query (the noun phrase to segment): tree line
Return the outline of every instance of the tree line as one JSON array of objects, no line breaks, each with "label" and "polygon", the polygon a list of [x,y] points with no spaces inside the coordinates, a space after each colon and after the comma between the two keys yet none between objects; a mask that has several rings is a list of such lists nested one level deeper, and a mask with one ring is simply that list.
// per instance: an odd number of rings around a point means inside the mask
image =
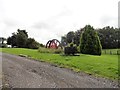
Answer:
[{"label": "tree line", "polygon": [[22,30],[18,29],[16,33],[12,33],[12,36],[8,37],[7,40],[7,44],[13,46],[11,47],[25,48],[36,49],[40,47],[40,46],[43,47],[44,45],[37,42],[37,40],[36,42],[34,38],[29,38],[28,36],[28,32],[27,34],[26,30]]},{"label": "tree line", "polygon": [[70,54],[74,55],[74,54],[79,52],[83,54],[99,55],[101,55],[102,51],[102,48],[100,40],[98,34],[92,26],[88,25],[85,26],[85,27],[80,30],[79,30],[75,32],[72,31],[67,33],[67,35],[62,37],[61,41],[63,45],[65,48],[64,50],[65,54],[70,55]]},{"label": "tree line", "polygon": [[[96,28],[98,29],[92,28],[95,30],[99,37],[101,44],[102,48],[105,49],[111,49],[120,48],[120,43],[119,45],[120,39],[120,28],[115,28],[108,26],[107,26],[103,28]],[[66,46],[71,43],[76,44],[74,45],[79,46],[81,42],[80,37],[81,39],[82,34],[85,30],[85,28],[89,26],[89,27],[93,27],[90,25],[86,25],[85,27],[80,29],[80,30],[75,31],[71,31],[69,32],[65,35],[61,37],[61,44],[64,46]],[[87,32],[86,36],[87,38],[87,34],[89,35],[91,33],[88,33]]]}]

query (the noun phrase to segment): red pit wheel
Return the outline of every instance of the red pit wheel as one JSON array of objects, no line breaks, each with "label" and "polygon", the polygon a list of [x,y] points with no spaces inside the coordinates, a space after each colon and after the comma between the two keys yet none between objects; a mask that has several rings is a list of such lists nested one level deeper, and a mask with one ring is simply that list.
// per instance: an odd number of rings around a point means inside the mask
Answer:
[{"label": "red pit wheel", "polygon": [[47,48],[59,49],[57,48],[60,47],[62,48],[60,42],[56,39],[52,39],[54,40],[49,40],[46,45],[46,49]]}]

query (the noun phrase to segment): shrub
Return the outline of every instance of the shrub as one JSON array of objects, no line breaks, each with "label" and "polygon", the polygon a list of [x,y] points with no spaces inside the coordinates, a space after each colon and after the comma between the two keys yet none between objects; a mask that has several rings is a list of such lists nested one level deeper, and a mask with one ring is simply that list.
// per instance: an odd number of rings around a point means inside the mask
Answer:
[{"label": "shrub", "polygon": [[54,49],[54,53],[57,54],[59,54],[63,52],[64,51],[60,48],[56,49]]},{"label": "shrub", "polygon": [[41,53],[50,53],[59,54],[63,52],[64,51],[60,48],[56,49],[45,48],[43,47],[39,47],[38,51]]},{"label": "shrub", "polygon": [[64,48],[64,54],[67,55],[71,55],[69,54],[75,55],[73,54],[77,53],[77,47],[72,45],[72,43],[69,48],[69,46]]}]

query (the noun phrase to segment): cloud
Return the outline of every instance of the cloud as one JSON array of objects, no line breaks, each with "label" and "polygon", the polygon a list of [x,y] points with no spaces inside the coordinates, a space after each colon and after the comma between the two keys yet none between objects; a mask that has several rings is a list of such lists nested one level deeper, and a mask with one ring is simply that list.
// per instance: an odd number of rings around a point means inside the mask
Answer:
[{"label": "cloud", "polygon": [[43,21],[43,19],[41,22],[41,20],[37,22],[35,22],[31,27],[37,28],[40,29],[44,29],[42,28],[47,29],[53,29],[53,27],[54,27],[58,24],[58,20],[66,16],[72,15],[72,12],[66,7],[64,7],[63,10],[56,15],[54,15],[50,17]]},{"label": "cloud", "polygon": [[60,40],[61,36],[62,36],[68,32],[71,31],[75,31],[83,27],[87,24],[93,25],[96,29],[96,27],[100,27],[100,28],[107,25],[115,26],[116,28],[117,24],[117,14],[118,10],[117,3],[118,5],[118,0],[73,0],[28,0],[0,0],[0,31],[2,34],[0,33],[0,37],[2,35],[2,36],[7,37],[11,35],[11,33],[16,32],[18,28],[22,29],[26,29],[30,37],[34,37],[38,42],[46,43],[49,40],[55,38]]},{"label": "cloud", "polygon": [[39,29],[50,29],[50,25],[48,23],[42,22],[37,22],[39,23],[35,23],[33,27]]},{"label": "cloud", "polygon": [[19,24],[20,26],[20,23],[18,21],[7,18],[5,18],[4,21],[3,21],[6,26],[9,27],[17,26]]},{"label": "cloud", "polygon": [[101,20],[102,27],[103,26],[111,26],[118,27],[118,17],[110,16],[102,16],[100,20]]},{"label": "cloud", "polygon": [[[45,41],[42,43],[46,44],[44,43],[51,39],[56,39],[60,40],[62,35],[64,35],[64,33],[66,33],[70,30],[65,29],[70,26],[66,25],[67,24],[69,24],[67,20],[66,22],[66,18],[71,18],[69,16],[73,15],[72,14],[72,10],[71,12],[68,8],[64,7],[64,9],[56,15],[54,15],[50,17],[43,21],[39,21],[35,23],[30,27],[34,29],[37,31],[37,34],[39,33],[39,35],[34,35],[37,37],[41,37],[40,36],[44,39],[41,40]],[[71,21],[70,23],[72,23]]]},{"label": "cloud", "polygon": [[[54,32],[48,29],[40,28],[42,29],[34,28],[29,28],[31,29],[27,29],[28,35],[33,38],[34,38],[39,42],[43,42],[41,43],[46,44],[48,40],[55,39],[59,39],[60,41],[60,37],[57,36],[56,33],[58,31]],[[33,32],[34,30],[34,34]]]},{"label": "cloud", "polygon": [[118,26],[120,29],[120,0],[118,3]]}]

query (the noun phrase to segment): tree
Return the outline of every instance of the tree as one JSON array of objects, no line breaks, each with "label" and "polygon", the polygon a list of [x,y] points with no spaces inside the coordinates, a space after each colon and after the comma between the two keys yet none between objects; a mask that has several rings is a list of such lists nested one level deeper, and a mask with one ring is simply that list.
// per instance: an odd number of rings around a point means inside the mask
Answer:
[{"label": "tree", "polygon": [[1,44],[4,44],[4,42],[6,39],[7,38],[1,37],[0,36],[0,40]]},{"label": "tree", "polygon": [[28,38],[28,36],[25,30],[19,30],[18,28],[17,39],[17,46],[20,48],[25,48],[26,47],[26,43]]},{"label": "tree", "polygon": [[117,45],[118,47],[116,48],[120,48],[120,27],[117,31],[117,37],[118,35],[116,42],[117,40]]},{"label": "tree", "polygon": [[80,47],[80,52],[84,54],[100,55],[101,55],[102,48],[101,45],[99,38],[97,34],[97,33],[92,26],[88,25],[87,24],[84,28],[84,31],[81,36],[80,41],[81,42]]},{"label": "tree", "polygon": [[[120,28],[115,28],[108,26],[107,26],[103,28],[95,29],[95,30],[98,34],[103,50],[104,49],[120,48]],[[79,38],[81,38],[81,33],[85,31],[84,30],[86,29],[82,28],[81,29],[74,32],[72,31],[68,32],[67,35],[62,36],[61,38],[61,42],[63,46],[67,46],[70,42],[71,44],[71,40],[75,45],[76,43],[77,47],[79,46],[81,42],[80,42]]]},{"label": "tree", "polygon": [[26,30],[22,30],[18,29],[17,32],[17,34],[22,33],[24,33],[27,38],[28,38],[28,32],[27,34]]},{"label": "tree", "polygon": [[27,34],[26,30],[22,30],[18,29],[16,33],[12,33],[12,36],[7,38],[7,44],[13,46],[11,47],[15,47],[15,46],[19,48],[25,48],[36,49],[40,47],[44,47],[44,45],[37,42],[37,40],[36,42],[34,38],[28,38],[28,34]]},{"label": "tree", "polygon": [[22,30],[18,29],[16,33],[12,33],[12,36],[7,38],[7,44],[13,46],[11,47],[16,47],[14,46],[21,48],[25,48],[26,47],[26,43],[28,38],[28,35],[26,31],[24,30]]},{"label": "tree", "polygon": [[11,45],[12,47],[17,46],[17,37],[16,33],[12,33],[11,39],[12,41],[11,40]]},{"label": "tree", "polygon": [[74,38],[74,36],[75,36],[73,31],[71,31],[67,33],[66,40],[67,38],[67,43],[69,43],[73,42]]},{"label": "tree", "polygon": [[74,42],[72,42],[78,46],[80,45],[80,39],[79,41],[82,31],[82,29],[80,30],[75,31],[74,38]]},{"label": "tree", "polygon": [[82,31],[83,33],[83,29],[82,29],[75,31],[76,32],[71,31],[67,33],[68,34],[61,37],[61,43],[63,47],[64,45],[64,47],[71,43],[75,44],[77,46],[81,45],[80,44],[80,39],[79,41]]},{"label": "tree", "polygon": [[34,40],[34,38],[28,38],[26,45],[27,48],[34,49],[38,49],[40,45],[39,43]]},{"label": "tree", "polygon": [[0,37],[0,47],[5,48],[3,47],[7,47],[6,43],[4,43],[6,40],[6,38],[2,37]]},{"label": "tree", "polygon": [[12,39],[13,38],[9,37],[7,39],[7,44],[10,45],[12,44]]},{"label": "tree", "polygon": [[108,27],[105,27],[101,29],[97,29],[96,31],[97,31],[100,38],[100,39],[103,49],[109,49],[116,48],[120,48],[118,45],[118,42],[120,39],[119,35],[120,31],[118,28],[115,28],[107,26]]},{"label": "tree", "polygon": [[66,36],[62,36],[61,39],[61,45],[65,47],[67,44],[67,40]]}]

